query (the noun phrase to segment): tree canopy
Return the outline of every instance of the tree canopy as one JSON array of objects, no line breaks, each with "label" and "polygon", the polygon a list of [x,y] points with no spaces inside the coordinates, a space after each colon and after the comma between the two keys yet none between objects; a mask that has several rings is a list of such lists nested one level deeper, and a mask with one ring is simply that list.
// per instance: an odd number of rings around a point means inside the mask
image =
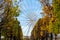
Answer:
[{"label": "tree canopy", "polygon": [[[1,16],[5,16],[2,18],[2,22],[0,23],[2,28],[2,34],[5,35],[5,38],[6,40],[12,40],[12,39],[21,40],[23,39],[22,29],[21,29],[21,26],[19,22],[16,17],[19,16],[20,10],[19,8],[18,5],[14,6],[12,0],[3,0],[5,2],[1,4],[0,7],[1,8],[1,6],[4,6],[4,4],[5,4],[5,7],[4,7],[4,15]],[[6,4],[5,3],[6,3]],[[5,33],[5,34],[4,33]],[[18,34],[19,34],[19,35]]]}]

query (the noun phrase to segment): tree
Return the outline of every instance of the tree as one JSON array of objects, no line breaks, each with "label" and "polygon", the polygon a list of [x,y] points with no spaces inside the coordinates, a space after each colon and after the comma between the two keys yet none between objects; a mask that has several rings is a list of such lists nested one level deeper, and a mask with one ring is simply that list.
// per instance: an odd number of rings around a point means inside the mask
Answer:
[{"label": "tree", "polygon": [[[48,33],[50,33],[51,35],[51,40],[52,40],[52,33],[53,33],[52,30],[53,26],[52,25],[54,24],[55,20],[55,18],[53,10],[53,6],[50,5],[49,0],[48,1],[46,0],[44,1],[42,0],[43,8],[43,10],[46,15],[45,19],[47,19],[47,21],[45,21],[49,23],[47,24],[46,24],[47,30],[48,28]],[[47,18],[47,17],[48,17],[49,18]]]},{"label": "tree", "polygon": [[33,30],[32,31],[31,36],[32,38],[30,39],[34,40],[32,39],[37,40],[41,40],[39,39],[44,40],[46,35],[45,34],[46,30],[46,26],[45,23],[47,23],[42,20],[45,18],[40,18],[42,19],[39,19],[35,25]]},{"label": "tree", "polygon": [[57,36],[58,33],[59,35],[60,31],[59,33],[60,26],[59,28],[60,24],[60,20],[59,22],[60,19],[60,15],[59,17],[60,14],[58,13],[60,13],[60,9],[59,11],[60,7],[59,4],[60,6],[59,0],[53,0],[53,2],[52,7],[48,2],[48,5],[45,1],[41,0],[44,2],[42,2],[44,6],[43,9],[44,13],[50,18],[48,28],[49,26],[48,30],[49,29],[49,27],[51,32],[49,33],[53,33]]},{"label": "tree", "polygon": [[[60,14],[60,9],[59,11],[60,7],[59,4],[60,6],[59,0],[53,0],[53,9],[54,7],[53,11],[56,18],[56,21],[54,25],[52,26],[56,26],[53,28],[55,28],[55,32],[53,32],[57,34],[60,33],[59,31],[60,27],[59,26],[60,26],[60,21],[59,23],[60,18],[59,14],[60,16],[59,12]],[[59,29],[57,28],[59,27]]]},{"label": "tree", "polygon": [[[12,0],[4,0],[5,3],[6,1],[6,5],[4,9],[4,14],[5,14],[3,19],[2,20],[1,24],[4,24],[0,26],[4,28],[1,29],[5,30],[5,37],[7,37],[3,40],[14,40],[13,38],[17,38],[15,40],[20,40],[21,39],[22,40],[22,35],[23,37],[22,33],[21,26],[19,26],[19,23],[16,17],[18,16],[20,11],[18,5],[14,6],[13,5]],[[18,39],[19,36],[21,38]],[[4,4],[4,3],[3,2],[3,4]],[[20,31],[19,32],[19,30],[20,30]],[[4,31],[3,30],[3,32],[4,32]],[[18,34],[19,34],[19,35],[18,36]]]},{"label": "tree", "polygon": [[54,32],[57,38],[57,34],[59,34],[60,32],[60,20],[59,22],[60,18],[60,15],[59,17],[60,13],[60,9],[59,11],[60,7],[60,1],[59,3],[60,0],[53,0],[53,9],[54,15],[56,19],[55,23],[51,26],[53,26],[53,34]]},{"label": "tree", "polygon": [[[41,2],[43,6],[43,14],[45,14],[45,15],[42,19],[41,17],[41,21],[40,18],[37,23],[34,27],[33,32],[32,30],[32,35],[35,39],[35,37],[40,39],[43,40],[44,40],[45,37],[47,39],[45,40],[49,40],[48,39],[49,34],[51,34],[52,37],[52,31],[51,29],[53,28],[52,25],[54,24],[55,20],[55,16],[52,14],[54,14],[53,9],[54,8],[50,5],[49,0],[41,0]],[[51,36],[51,40],[52,40],[52,38]],[[39,26],[36,26],[37,25]],[[37,32],[36,33],[36,31],[37,31]],[[35,34],[35,35],[34,36],[34,34]],[[38,35],[39,34],[41,35]],[[37,36],[36,37],[36,35],[37,35]]]}]

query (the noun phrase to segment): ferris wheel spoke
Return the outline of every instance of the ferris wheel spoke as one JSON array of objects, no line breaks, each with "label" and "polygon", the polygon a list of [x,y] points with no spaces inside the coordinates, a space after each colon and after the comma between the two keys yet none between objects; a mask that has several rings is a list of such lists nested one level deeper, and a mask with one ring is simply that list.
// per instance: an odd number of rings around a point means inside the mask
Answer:
[{"label": "ferris wheel spoke", "polygon": [[27,19],[29,20],[19,20],[23,22],[28,22],[32,20]]},{"label": "ferris wheel spoke", "polygon": [[24,13],[28,12],[27,11],[25,5],[24,7],[24,3],[23,6],[21,3],[20,8],[20,10]]},{"label": "ferris wheel spoke", "polygon": [[[25,30],[24,34],[25,32],[27,36],[29,33],[28,31],[30,27],[29,27]],[[28,33],[27,34],[27,32],[28,32]]]},{"label": "ferris wheel spoke", "polygon": [[31,20],[19,20],[22,21],[26,21],[27,22]]},{"label": "ferris wheel spoke", "polygon": [[24,32],[25,33],[27,33],[29,27],[27,27]]},{"label": "ferris wheel spoke", "polygon": [[[27,23],[26,27],[27,25],[27,28],[30,23]],[[23,30],[25,28],[24,26]]]},{"label": "ferris wheel spoke", "polygon": [[28,12],[24,9],[22,8],[24,7],[20,7],[21,12],[26,13]]},{"label": "ferris wheel spoke", "polygon": [[19,16],[22,17],[24,18],[22,19],[28,19],[31,20],[29,18],[24,16]]},{"label": "ferris wheel spoke", "polygon": [[28,26],[27,26],[22,29],[27,30]]},{"label": "ferris wheel spoke", "polygon": [[28,29],[28,26],[27,26],[22,29],[26,30],[23,32],[26,33]]},{"label": "ferris wheel spoke", "polygon": [[26,17],[30,19],[32,18],[29,17],[31,16],[27,14]]},{"label": "ferris wheel spoke", "polygon": [[32,16],[30,15],[28,15],[28,17],[31,21],[32,20]]},{"label": "ferris wheel spoke", "polygon": [[25,25],[29,25],[31,23],[29,22],[25,22],[24,26]]},{"label": "ferris wheel spoke", "polygon": [[25,15],[21,17],[27,17],[29,19],[27,15],[29,15],[24,13],[22,14]]},{"label": "ferris wheel spoke", "polygon": [[24,18],[22,19],[21,17],[20,21],[30,21],[30,19]]},{"label": "ferris wheel spoke", "polygon": [[32,21],[35,17],[36,18],[33,14]]},{"label": "ferris wheel spoke", "polygon": [[29,2],[28,4],[29,0],[26,0],[28,1],[24,3],[25,5],[25,7],[28,11],[29,7]]},{"label": "ferris wheel spoke", "polygon": [[26,11],[25,5],[24,7],[22,4],[21,9],[22,10]]},{"label": "ferris wheel spoke", "polygon": [[29,21],[25,22],[26,25],[31,23],[29,22],[31,21]]},{"label": "ferris wheel spoke", "polygon": [[[23,8],[27,9],[26,8],[25,4],[26,6],[25,2],[23,1],[25,3],[22,3],[21,2],[20,7]],[[23,6],[24,6],[25,7],[23,7]]]},{"label": "ferris wheel spoke", "polygon": [[28,35],[29,33],[30,27],[29,27],[26,34]]},{"label": "ferris wheel spoke", "polygon": [[[24,33],[28,33],[27,32],[29,28],[29,26],[25,31]],[[31,23],[30,22],[30,24],[31,24]]]},{"label": "ferris wheel spoke", "polygon": [[27,16],[27,18],[24,14],[24,16],[20,16],[22,17],[26,19],[32,20],[31,19],[31,18]]},{"label": "ferris wheel spoke", "polygon": [[29,26],[31,24],[32,23],[27,23],[25,24]]},{"label": "ferris wheel spoke", "polygon": [[26,34],[28,35],[31,27],[31,23],[30,26],[28,29]]},{"label": "ferris wheel spoke", "polygon": [[27,5],[28,11],[30,7],[29,8],[30,4],[30,2],[29,4],[30,0],[27,0],[26,4],[27,2]]},{"label": "ferris wheel spoke", "polygon": [[25,25],[30,24],[29,22],[25,22],[24,21]]}]

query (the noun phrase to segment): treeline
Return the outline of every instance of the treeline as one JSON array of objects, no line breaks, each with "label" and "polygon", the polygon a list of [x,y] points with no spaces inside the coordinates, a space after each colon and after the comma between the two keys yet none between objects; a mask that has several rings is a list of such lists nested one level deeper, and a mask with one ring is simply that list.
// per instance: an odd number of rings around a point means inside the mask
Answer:
[{"label": "treeline", "polygon": [[[1,0],[0,5],[0,40],[17,40],[23,40],[23,35],[22,30],[20,24],[21,23],[17,20],[17,16],[19,16],[20,10],[17,4],[15,5],[13,5],[13,1],[16,3],[16,0],[5,0]],[[1,38],[1,36],[4,36],[4,38],[2,39]]]},{"label": "treeline", "polygon": [[53,40],[53,33],[55,36],[55,40],[57,39],[57,34],[59,34],[60,32],[60,0],[52,0],[52,3],[51,0],[40,0],[41,4],[42,4],[42,8],[43,12],[41,13],[45,16],[42,18],[40,18],[34,27],[33,31],[31,33],[31,40],[41,40],[39,39],[44,40],[46,39],[47,40]]},{"label": "treeline", "polygon": [[[53,33],[55,36],[55,40],[57,39],[57,34],[59,34],[60,32],[60,0],[52,0],[51,4],[50,1],[51,0],[40,0],[41,4],[42,4],[42,8],[43,12],[41,13],[43,14],[42,17],[44,14],[44,17],[39,19],[35,26],[34,27],[34,28],[31,33],[31,40],[41,40],[39,39],[44,40],[46,40],[44,39],[49,40],[53,40]],[[20,11],[18,5],[16,4],[17,5],[13,5],[13,1],[11,0],[4,0],[0,1],[0,40],[23,40],[23,35],[22,30],[20,24],[20,23],[17,19],[16,17],[19,16]],[[1,36],[4,36],[4,39],[1,39]],[[15,0],[15,4],[16,2],[16,0]]]}]

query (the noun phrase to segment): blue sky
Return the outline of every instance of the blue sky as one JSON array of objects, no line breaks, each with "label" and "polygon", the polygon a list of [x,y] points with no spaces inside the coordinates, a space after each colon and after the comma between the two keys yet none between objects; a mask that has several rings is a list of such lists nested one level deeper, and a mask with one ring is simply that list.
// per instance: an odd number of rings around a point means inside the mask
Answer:
[{"label": "blue sky", "polygon": [[20,9],[21,11],[19,16],[18,19],[20,21],[22,28],[21,26],[23,33],[23,35],[26,36],[30,36],[31,34],[31,32],[34,27],[34,26],[40,17],[41,19],[42,17],[40,13],[41,11],[42,13],[42,8],[40,2],[37,0],[23,0],[19,3]]}]

